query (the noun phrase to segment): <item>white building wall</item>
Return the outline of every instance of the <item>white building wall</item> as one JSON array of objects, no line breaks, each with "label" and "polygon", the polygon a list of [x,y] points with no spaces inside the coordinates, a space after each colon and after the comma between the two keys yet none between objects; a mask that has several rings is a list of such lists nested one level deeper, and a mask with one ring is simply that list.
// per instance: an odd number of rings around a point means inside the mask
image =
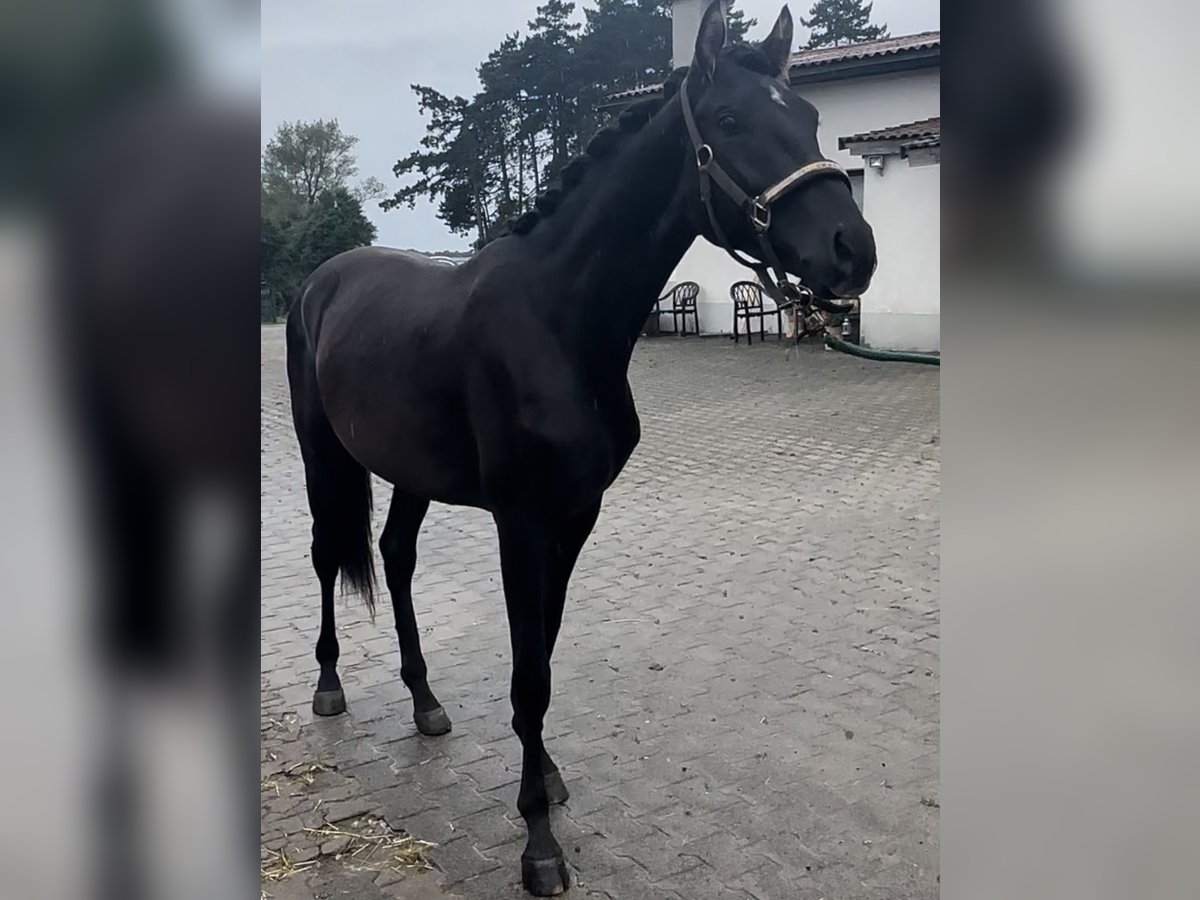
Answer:
[{"label": "white building wall", "polygon": [[[756,281],[754,272],[734,262],[725,251],[702,238],[698,238],[682,259],[671,277],[672,282],[695,281],[701,287],[697,300],[697,311],[700,329],[702,334],[732,334],[733,302],[729,293],[731,285],[738,281]],[[768,332],[773,333],[777,329],[773,314],[764,321]],[[774,302],[764,294],[764,307],[771,308]],[[669,319],[663,319],[665,327],[670,328]],[[755,320],[755,334],[757,334],[757,320]]]},{"label": "white building wall", "polygon": [[845,136],[885,128],[940,115],[940,70],[936,68],[907,73],[901,73],[849,80],[799,85],[792,89],[816,107],[820,115],[818,138],[823,154],[846,168],[863,168],[862,160],[838,148],[838,139]]},{"label": "white building wall", "polygon": [[[940,115],[940,69],[912,72],[797,86],[792,89],[816,106],[820,114],[818,140],[824,155],[849,169],[863,169],[863,160],[838,148],[838,138]],[[723,250],[700,238],[693,244],[670,278],[675,282],[689,280],[699,283],[698,312],[702,333],[732,334],[733,306],[729,293],[730,284],[738,280],[754,280],[753,272],[734,263]],[[879,234],[869,191],[865,189],[865,216]],[[938,234],[935,226],[933,241],[921,253],[933,253],[937,266]],[[767,322],[768,331],[773,331],[776,325],[772,316]],[[885,266],[881,256],[877,280]],[[772,306],[767,298],[764,305]]]},{"label": "white building wall", "polygon": [[865,346],[897,350],[936,351],[940,349],[940,164],[912,166],[908,160],[895,156],[887,157],[884,170],[866,168],[864,192],[866,217],[874,229],[879,264],[870,287],[861,300],[861,339]]}]

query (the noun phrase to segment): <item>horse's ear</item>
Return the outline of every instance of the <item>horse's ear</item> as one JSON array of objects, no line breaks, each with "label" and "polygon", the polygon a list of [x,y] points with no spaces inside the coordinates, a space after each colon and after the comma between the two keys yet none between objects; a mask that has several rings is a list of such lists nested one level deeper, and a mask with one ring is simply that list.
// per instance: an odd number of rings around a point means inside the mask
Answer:
[{"label": "horse's ear", "polygon": [[713,0],[705,12],[700,25],[697,37],[693,65],[705,79],[712,78],[720,51],[725,46],[727,35],[726,24],[722,8],[722,0]]},{"label": "horse's ear", "polygon": [[770,34],[761,44],[761,48],[768,58],[778,77],[786,76],[793,40],[793,20],[788,6],[784,5]]}]

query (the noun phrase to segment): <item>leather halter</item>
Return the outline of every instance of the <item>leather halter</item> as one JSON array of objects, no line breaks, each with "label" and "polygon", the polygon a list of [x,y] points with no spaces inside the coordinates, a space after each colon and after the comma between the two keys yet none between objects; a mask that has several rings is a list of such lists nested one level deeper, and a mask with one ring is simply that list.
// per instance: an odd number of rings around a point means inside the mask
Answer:
[{"label": "leather halter", "polygon": [[[841,166],[831,160],[821,159],[803,165],[756,196],[751,197],[730,177],[716,160],[711,146],[704,141],[698,129],[687,93],[688,80],[685,76],[679,88],[684,120],[692,143],[699,174],[700,193],[714,235],[731,258],[741,265],[753,270],[781,310],[800,305],[807,331],[813,306],[832,312],[845,312],[849,306],[814,296],[812,291],[800,284],[790,282],[769,239],[772,204],[793,191],[818,178],[832,176],[842,179],[849,185],[849,176]],[[758,239],[761,259],[756,260],[740,252],[732,246],[718,220],[712,205],[712,182],[746,214]]]}]

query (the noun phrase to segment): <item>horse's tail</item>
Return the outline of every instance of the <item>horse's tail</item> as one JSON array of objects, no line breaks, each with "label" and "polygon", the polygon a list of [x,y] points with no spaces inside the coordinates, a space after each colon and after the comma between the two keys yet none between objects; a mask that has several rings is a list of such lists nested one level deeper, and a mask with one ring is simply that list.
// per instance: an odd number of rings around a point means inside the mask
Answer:
[{"label": "horse's tail", "polygon": [[305,467],[306,488],[313,519],[313,561],[319,579],[331,578],[340,572],[344,583],[362,595],[373,619],[375,611],[375,572],[371,528],[372,496],[369,472],[351,456],[335,433],[321,404],[317,388],[314,356],[301,315],[304,299],[302,295],[293,305],[287,324],[287,365],[295,427]]}]

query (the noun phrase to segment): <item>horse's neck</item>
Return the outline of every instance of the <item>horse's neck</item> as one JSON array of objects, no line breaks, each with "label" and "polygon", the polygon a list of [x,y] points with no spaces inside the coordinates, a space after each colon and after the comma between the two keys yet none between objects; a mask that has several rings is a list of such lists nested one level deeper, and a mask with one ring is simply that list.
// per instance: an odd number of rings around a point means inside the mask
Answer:
[{"label": "horse's neck", "polygon": [[681,189],[683,170],[690,158],[685,148],[686,133],[678,98],[673,98],[639,131],[624,138],[612,157],[596,166],[554,214],[532,232],[544,242],[544,263],[558,270],[559,283],[570,287],[557,301],[556,314],[561,315],[568,328],[592,344],[623,346],[627,356],[666,281],[697,235],[686,212],[686,201]]}]

